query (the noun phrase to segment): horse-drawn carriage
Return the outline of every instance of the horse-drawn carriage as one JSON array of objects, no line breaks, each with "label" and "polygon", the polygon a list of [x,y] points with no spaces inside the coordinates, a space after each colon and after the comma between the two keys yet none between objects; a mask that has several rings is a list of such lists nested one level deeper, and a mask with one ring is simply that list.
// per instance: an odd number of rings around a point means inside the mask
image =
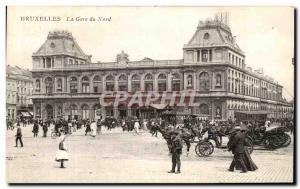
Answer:
[{"label": "horse-drawn carriage", "polygon": [[[164,124],[168,124],[175,125],[175,128],[180,129],[183,141],[187,144],[187,150],[189,153],[190,143],[196,143],[195,147],[195,151],[198,156],[209,156],[213,153],[215,148],[223,149],[227,149],[227,144],[222,144],[222,137],[229,137],[229,133],[234,127],[234,125],[228,125],[228,122],[224,121],[219,121],[218,124],[211,123],[207,120],[202,119],[201,115],[192,114],[188,112],[183,111],[184,112],[167,111],[161,116],[165,122]],[[246,140],[247,145],[247,149],[251,154],[253,150],[253,143],[251,137],[247,135]]]},{"label": "horse-drawn carriage", "polygon": [[254,145],[258,145],[263,146],[268,149],[275,149],[288,146],[291,142],[291,138],[286,132],[286,128],[282,126],[279,124],[273,123],[275,124],[271,124],[270,127],[262,127],[253,131],[252,130],[251,136],[253,140]]}]

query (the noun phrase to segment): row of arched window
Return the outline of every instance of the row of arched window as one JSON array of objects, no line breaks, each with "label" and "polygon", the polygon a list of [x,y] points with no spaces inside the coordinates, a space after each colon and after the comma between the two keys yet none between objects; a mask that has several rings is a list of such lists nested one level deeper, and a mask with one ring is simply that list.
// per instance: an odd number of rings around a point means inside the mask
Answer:
[{"label": "row of arched window", "polygon": [[[89,76],[85,76],[81,78],[80,83],[78,78],[74,76],[70,77],[69,81],[70,93],[79,93],[79,83],[81,86],[81,93],[101,93],[103,89],[106,91],[115,91],[115,78],[112,74],[105,77],[105,81],[103,82],[100,76],[97,75],[93,77],[91,84]],[[144,84],[144,91],[154,91],[154,76],[149,73],[144,76],[143,82],[141,79],[141,75],[136,74],[132,75],[131,80],[131,92],[141,91],[141,82],[145,83]],[[182,78],[179,73],[173,73],[171,77],[171,87],[172,91],[178,91],[182,90],[183,86]],[[199,75],[200,91],[206,91],[210,89],[210,78],[208,72],[203,72]],[[167,74],[162,73],[157,76],[157,87],[158,91],[167,91]],[[123,74],[118,77],[118,82],[117,91],[128,91],[128,79],[127,75]],[[50,94],[54,92],[54,80],[50,77],[45,78],[45,93]],[[56,80],[56,92],[63,92],[63,82],[61,78]],[[193,88],[194,82],[193,75],[189,74],[187,77],[187,88]],[[35,91],[40,93],[41,87],[41,80],[36,78],[35,85]],[[220,74],[216,74],[216,86],[222,86],[222,79]]]}]

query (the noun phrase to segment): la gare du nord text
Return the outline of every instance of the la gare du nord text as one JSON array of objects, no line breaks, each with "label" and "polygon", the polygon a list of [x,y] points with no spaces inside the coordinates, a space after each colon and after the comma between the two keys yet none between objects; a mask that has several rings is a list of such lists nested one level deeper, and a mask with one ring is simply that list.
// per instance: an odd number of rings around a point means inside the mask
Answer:
[{"label": "la gare du nord text", "polygon": [[107,91],[100,95],[100,102],[101,106],[112,106],[117,107],[121,105],[127,104],[129,107],[135,104],[135,105],[147,107],[151,105],[152,104],[167,104],[172,107],[175,106],[180,107],[191,106],[195,107],[200,106],[200,100],[201,102],[200,95],[199,94],[192,90],[188,90],[190,91],[175,92],[177,91],[169,92],[154,92],[156,91],[141,92],[129,93],[125,91],[116,91],[118,92]]},{"label": "la gare du nord text", "polygon": [[[44,22],[51,21],[60,21],[63,19],[59,16],[21,16],[20,19],[22,21],[46,21]],[[111,17],[104,17],[100,16],[98,17],[66,17],[66,21],[77,21],[81,22],[90,21],[111,21]]]}]

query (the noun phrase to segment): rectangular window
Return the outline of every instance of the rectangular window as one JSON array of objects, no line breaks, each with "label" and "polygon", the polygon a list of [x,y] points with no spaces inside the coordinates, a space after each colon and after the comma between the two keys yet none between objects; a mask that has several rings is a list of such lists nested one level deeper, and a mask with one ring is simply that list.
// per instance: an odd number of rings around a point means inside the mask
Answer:
[{"label": "rectangular window", "polygon": [[208,62],[208,50],[202,50],[201,53],[201,61],[204,62]]},{"label": "rectangular window", "polygon": [[150,83],[151,82],[147,83],[145,81],[145,91],[153,91],[153,83],[152,82]]},{"label": "rectangular window", "polygon": [[107,82],[106,85],[106,91],[114,91],[114,86],[113,82]]},{"label": "rectangular window", "polygon": [[166,91],[166,83],[158,83],[158,91]]},{"label": "rectangular window", "polygon": [[98,87],[96,85],[94,88],[94,93],[98,93]]},{"label": "rectangular window", "polygon": [[209,53],[209,60],[211,63],[212,59],[212,50],[210,48]]},{"label": "rectangular window", "polygon": [[200,62],[200,50],[197,50],[197,62]]},{"label": "rectangular window", "polygon": [[73,63],[73,59],[69,59],[69,64],[72,65]]},{"label": "rectangular window", "polygon": [[140,90],[140,86],[139,82],[134,83],[136,82],[132,82],[132,87],[131,85],[132,89],[132,92],[135,92]]}]

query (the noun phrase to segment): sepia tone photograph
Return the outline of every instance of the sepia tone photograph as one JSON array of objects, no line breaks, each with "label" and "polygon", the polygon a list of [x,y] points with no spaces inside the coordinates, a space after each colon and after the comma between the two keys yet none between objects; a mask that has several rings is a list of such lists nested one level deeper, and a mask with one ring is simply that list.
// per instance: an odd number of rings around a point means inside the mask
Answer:
[{"label": "sepia tone photograph", "polygon": [[250,184],[295,183],[294,113],[295,65],[295,8],[286,6],[268,7],[250,7],[150,6],[146,7],[80,6],[8,6],[6,20],[6,179],[8,184],[38,184],[42,183],[119,184]]}]

